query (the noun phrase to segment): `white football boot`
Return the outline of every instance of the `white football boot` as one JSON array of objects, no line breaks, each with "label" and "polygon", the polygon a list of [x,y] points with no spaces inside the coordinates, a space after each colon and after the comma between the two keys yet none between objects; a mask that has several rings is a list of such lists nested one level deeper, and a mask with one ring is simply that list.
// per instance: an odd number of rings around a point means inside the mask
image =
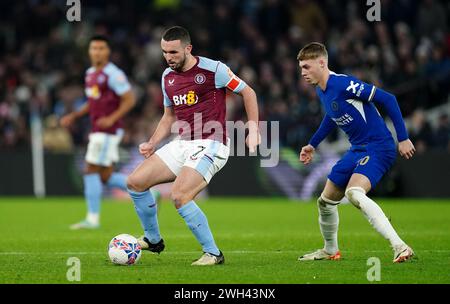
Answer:
[{"label": "white football boot", "polygon": [[341,258],[341,254],[338,250],[335,254],[331,254],[327,253],[324,249],[318,249],[317,251],[303,255],[298,258],[299,261],[304,261],[323,260],[340,260]]},{"label": "white football boot", "polygon": [[405,244],[401,244],[403,245],[395,246],[394,247],[394,256],[393,263],[400,263],[415,257],[415,254],[411,247]]},{"label": "white football boot", "polygon": [[223,264],[225,260],[223,254],[220,250],[220,254],[218,256],[210,253],[204,253],[199,259],[194,261],[191,265],[196,266],[206,266],[210,265]]},{"label": "white football boot", "polygon": [[70,226],[71,231],[72,230],[89,229],[97,229],[101,226],[97,223],[91,223],[91,222],[87,220],[83,220],[83,221],[76,223]]}]

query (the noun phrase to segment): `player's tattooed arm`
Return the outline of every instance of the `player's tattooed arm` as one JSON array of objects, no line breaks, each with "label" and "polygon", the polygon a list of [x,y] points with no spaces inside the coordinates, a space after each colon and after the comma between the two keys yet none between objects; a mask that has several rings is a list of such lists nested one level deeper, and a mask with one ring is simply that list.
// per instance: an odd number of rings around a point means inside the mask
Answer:
[{"label": "player's tattooed arm", "polygon": [[259,113],[257,101],[257,97],[255,91],[251,87],[247,85],[239,93],[243,98],[243,100],[248,119],[249,133],[246,139],[246,143],[249,148],[249,151],[252,153],[256,151],[256,147],[261,143],[261,138],[258,127],[259,121]]}]

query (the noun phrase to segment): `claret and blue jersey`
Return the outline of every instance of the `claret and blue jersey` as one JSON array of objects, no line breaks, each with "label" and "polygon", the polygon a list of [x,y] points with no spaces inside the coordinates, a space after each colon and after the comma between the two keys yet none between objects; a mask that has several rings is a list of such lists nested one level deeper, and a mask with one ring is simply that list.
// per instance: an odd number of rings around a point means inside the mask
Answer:
[{"label": "claret and blue jersey", "polygon": [[123,121],[120,119],[114,123],[114,125],[106,129],[103,129],[97,126],[96,122],[98,119],[109,115],[118,109],[120,105],[122,95],[131,89],[131,86],[124,72],[111,62],[110,62],[101,69],[97,70],[93,67],[91,67],[86,71],[85,80],[85,91],[89,104],[89,111],[92,128],[92,132],[103,132],[112,134],[116,134],[117,130],[123,127]]},{"label": "claret and blue jersey", "polygon": [[353,173],[360,173],[368,177],[373,188],[394,162],[396,157],[396,152],[394,140],[376,106],[381,105],[386,111],[392,120],[397,134],[398,141],[406,140],[408,136],[398,104],[395,96],[370,84],[364,82],[352,76],[331,72],[324,91],[318,85],[316,91],[324,108],[326,113],[319,128],[310,141],[311,146],[317,147],[326,136],[337,127],[341,128],[348,137],[352,147],[335,166],[329,176],[332,181],[344,189]]},{"label": "claret and blue jersey", "polygon": [[[190,125],[191,133],[181,128],[180,133],[181,138],[191,140],[198,134],[204,139],[213,139],[226,144],[227,138],[225,122],[226,110],[226,88],[238,94],[245,88],[247,84],[233,73],[228,66],[221,62],[204,57],[199,56],[195,56],[196,64],[188,70],[183,72],[178,72],[169,68],[164,71],[161,82],[164,99],[164,105],[167,107],[173,107],[177,120],[186,122]],[[216,127],[212,128],[211,124],[207,124],[215,121]],[[200,123],[195,123],[198,118]]]}]

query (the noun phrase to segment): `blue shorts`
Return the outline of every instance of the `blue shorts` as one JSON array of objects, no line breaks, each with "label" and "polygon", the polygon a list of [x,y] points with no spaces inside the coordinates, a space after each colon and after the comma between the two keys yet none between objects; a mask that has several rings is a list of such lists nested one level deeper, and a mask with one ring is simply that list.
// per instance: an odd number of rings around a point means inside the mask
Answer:
[{"label": "blue shorts", "polygon": [[358,173],[364,175],[370,180],[372,190],[387,171],[391,168],[395,161],[397,154],[395,147],[385,147],[387,148],[379,147],[375,148],[369,145],[370,146],[355,146],[345,153],[343,157],[336,163],[328,177],[332,182],[341,188],[345,189],[353,173]]}]

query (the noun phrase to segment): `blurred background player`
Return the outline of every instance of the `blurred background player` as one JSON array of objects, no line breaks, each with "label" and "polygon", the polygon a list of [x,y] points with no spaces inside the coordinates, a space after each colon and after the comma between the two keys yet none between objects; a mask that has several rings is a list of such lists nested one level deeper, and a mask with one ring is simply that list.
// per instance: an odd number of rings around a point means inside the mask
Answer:
[{"label": "blurred background player", "polygon": [[89,142],[85,159],[84,192],[87,205],[87,214],[86,219],[71,226],[71,229],[80,229],[84,228],[93,229],[99,227],[99,218],[103,184],[112,187],[116,187],[126,191],[126,175],[114,171],[114,163],[119,160],[118,147],[123,135],[122,122],[122,117],[130,111],[135,104],[135,98],[130,85],[124,72],[111,62],[109,58],[111,52],[109,42],[106,37],[98,35],[91,38],[89,44],[89,54],[91,66],[85,73],[85,92],[88,100],[79,110],[66,115],[61,118],[61,125],[68,128],[73,122],[84,115],[89,114],[92,129],[89,135]]},{"label": "blurred background player", "polygon": [[[157,207],[152,196],[148,189],[157,184],[174,181],[171,192],[171,197],[178,212],[201,245],[204,254],[191,265],[212,265],[224,263],[224,257],[215,242],[205,215],[193,199],[207,186],[211,179],[227,162],[230,150],[229,141],[225,130],[226,96],[226,89],[242,95],[249,123],[249,134],[246,140],[250,152],[254,152],[260,140],[258,129],[258,109],[256,93],[246,83],[232,73],[226,64],[203,57],[193,56],[190,35],[186,29],[177,26],[168,29],[162,34],[161,46],[165,60],[169,66],[163,73],[161,82],[165,106],[164,113],[155,132],[148,141],[139,145],[139,151],[146,158],[128,178],[127,183],[145,234],[140,240],[142,248],[159,253],[164,249],[164,242],[160,234],[157,217]],[[157,150],[155,149],[161,141],[168,136],[176,123],[181,123],[175,130],[179,130],[179,137]]]},{"label": "blurred background player", "polygon": [[318,200],[320,230],[325,242],[325,247],[314,252],[301,256],[298,260],[338,260],[341,256],[338,246],[337,237],[339,219],[337,205],[344,196],[363,213],[373,227],[384,237],[389,241],[394,251],[394,263],[402,262],[412,257],[415,252],[400,238],[379,206],[366,195],[375,186],[394,163],[396,158],[396,148],[394,140],[383,119],[374,104],[380,105],[384,108],[392,120],[397,134],[399,154],[408,160],[413,156],[415,149],[408,136],[402,116],[395,96],[372,85],[363,82],[356,78],[342,74],[336,74],[328,69],[328,52],[323,44],[313,42],[301,49],[297,57],[302,75],[307,82],[316,86],[316,92],[326,113],[320,126],[307,145],[303,147],[300,153],[300,161],[306,165],[312,161],[315,149],[326,136],[338,126],[346,133],[351,144],[350,150],[334,165],[321,195]]}]

